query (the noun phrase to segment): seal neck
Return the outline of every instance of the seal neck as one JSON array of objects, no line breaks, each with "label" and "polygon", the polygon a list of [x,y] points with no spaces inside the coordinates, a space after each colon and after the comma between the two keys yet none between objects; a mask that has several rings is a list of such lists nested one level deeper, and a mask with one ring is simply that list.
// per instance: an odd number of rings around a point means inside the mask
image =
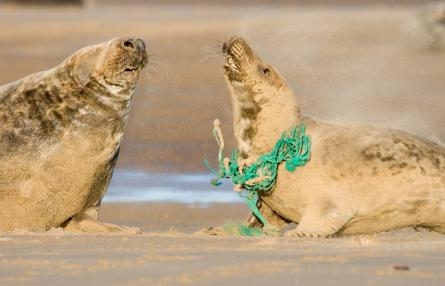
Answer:
[{"label": "seal neck", "polygon": [[272,98],[262,101],[260,105],[254,101],[233,101],[234,109],[234,130],[241,159],[255,159],[261,154],[270,151],[273,147],[275,143],[281,136],[283,131],[300,124],[302,121],[302,116],[295,97],[291,92],[276,95]]},{"label": "seal neck", "polygon": [[54,90],[54,94],[57,98],[51,102],[53,109],[68,110],[69,119],[74,125],[85,126],[108,126],[115,131],[123,130],[126,124],[132,90],[124,97],[117,97],[106,89],[101,83],[90,77],[88,81],[81,84],[74,78],[69,67],[60,66],[47,72],[52,74],[56,73],[57,76],[48,77],[45,73],[41,73],[40,80],[47,81],[48,88]]}]

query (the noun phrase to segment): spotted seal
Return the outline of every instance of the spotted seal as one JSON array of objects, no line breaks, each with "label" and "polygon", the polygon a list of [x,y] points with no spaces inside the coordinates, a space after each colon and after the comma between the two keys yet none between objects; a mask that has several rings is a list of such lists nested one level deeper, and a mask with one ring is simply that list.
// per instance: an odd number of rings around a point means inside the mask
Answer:
[{"label": "spotted seal", "polygon": [[147,63],[146,46],[142,40],[131,38],[118,38],[101,44],[85,47],[67,58],[55,68],[33,74],[19,80],[0,87],[0,193],[0,230],[5,231],[21,229],[40,231],[62,226],[71,231],[121,231],[132,229],[98,222],[97,217],[100,203],[107,189],[119,152],[120,143],[127,120],[131,99],[141,70]]},{"label": "spotted seal", "polygon": [[[432,142],[401,131],[358,125],[340,125],[302,116],[294,93],[274,67],[263,62],[242,37],[234,37],[223,44],[224,64],[224,75],[230,92],[233,109],[233,127],[240,157],[240,165],[250,165],[259,155],[270,151],[283,132],[291,127],[304,123],[312,142],[311,160],[293,172],[286,171],[284,164],[279,165],[276,185],[260,197],[260,211],[272,226],[281,228],[293,221],[299,225],[284,234],[288,236],[326,237],[338,234],[365,234],[412,226],[418,226],[445,233],[445,148]],[[249,225],[261,225],[253,215],[248,221]]]}]

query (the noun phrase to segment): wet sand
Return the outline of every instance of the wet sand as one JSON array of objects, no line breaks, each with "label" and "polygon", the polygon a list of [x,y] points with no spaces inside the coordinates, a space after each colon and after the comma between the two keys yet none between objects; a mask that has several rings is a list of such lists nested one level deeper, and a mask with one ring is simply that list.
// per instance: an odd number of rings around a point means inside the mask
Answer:
[{"label": "wet sand", "polygon": [[244,205],[217,205],[207,208],[199,208],[170,204],[104,204],[102,214],[102,220],[123,224],[140,226],[145,234],[135,235],[82,235],[66,234],[57,230],[44,234],[4,234],[0,236],[0,286],[37,285],[201,285],[443,285],[445,278],[445,241],[443,235],[424,231],[416,232],[410,229],[401,230],[380,234],[324,239],[307,239],[272,237],[215,237],[192,235],[194,231],[206,226],[218,224],[230,219],[241,221],[247,211]]}]

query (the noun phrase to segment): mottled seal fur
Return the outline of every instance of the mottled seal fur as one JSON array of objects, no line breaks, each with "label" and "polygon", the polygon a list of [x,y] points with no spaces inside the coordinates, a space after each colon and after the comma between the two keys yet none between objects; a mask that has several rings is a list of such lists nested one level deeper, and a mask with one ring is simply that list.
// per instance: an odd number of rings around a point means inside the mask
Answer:
[{"label": "mottled seal fur", "polygon": [[120,143],[127,120],[130,101],[141,70],[148,63],[144,43],[141,39],[119,38],[97,45],[86,47],[71,55],[55,68],[34,74],[0,87],[0,231],[22,229],[39,231],[61,226],[73,231],[113,231],[128,230],[127,228],[97,222],[98,209],[102,198],[106,192],[119,152]]},{"label": "mottled seal fur", "polygon": [[[290,222],[298,223],[296,229],[286,232],[285,235],[294,236],[326,237],[336,234],[365,234],[412,226],[418,226],[445,233],[445,148],[427,140],[409,134],[405,132],[361,125],[339,125],[301,116],[300,108],[292,91],[273,66],[264,63],[241,37],[233,37],[222,46],[225,57],[224,74],[232,98],[234,131],[241,157],[240,164],[247,165],[254,161],[260,154],[270,151],[283,132],[293,126],[304,123],[308,134],[312,141],[312,152],[310,161],[304,166],[299,168],[294,172],[288,172],[282,164],[279,168],[277,183],[273,189],[260,197],[260,210],[272,226],[281,228]],[[249,225],[259,225],[258,219],[251,217]]]}]

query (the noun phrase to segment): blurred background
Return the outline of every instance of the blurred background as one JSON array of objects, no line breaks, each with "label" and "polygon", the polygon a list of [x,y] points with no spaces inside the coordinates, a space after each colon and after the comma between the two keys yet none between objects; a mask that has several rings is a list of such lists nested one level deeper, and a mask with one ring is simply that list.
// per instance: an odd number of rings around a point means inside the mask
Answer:
[{"label": "blurred background", "polygon": [[[162,1],[52,0],[0,0],[0,84],[4,84],[32,73],[50,68],[60,63],[64,58],[82,47],[122,36],[135,36],[143,39],[147,44],[152,63],[141,76],[132,104],[129,121],[108,200],[174,200],[196,202],[227,201],[236,200],[236,196],[229,192],[201,192],[198,200],[194,192],[211,190],[208,181],[211,176],[203,164],[204,157],[216,166],[217,146],[211,134],[213,118],[220,118],[227,143],[227,153],[234,147],[231,104],[222,73],[222,59],[217,45],[233,35],[243,36],[266,62],[273,64],[293,88],[301,105],[303,113],[323,119],[344,122],[358,122],[405,130],[444,145],[445,139],[445,14],[440,5],[418,0],[338,0],[266,1],[166,0]],[[230,184],[226,184],[222,189],[230,189]]]}]

